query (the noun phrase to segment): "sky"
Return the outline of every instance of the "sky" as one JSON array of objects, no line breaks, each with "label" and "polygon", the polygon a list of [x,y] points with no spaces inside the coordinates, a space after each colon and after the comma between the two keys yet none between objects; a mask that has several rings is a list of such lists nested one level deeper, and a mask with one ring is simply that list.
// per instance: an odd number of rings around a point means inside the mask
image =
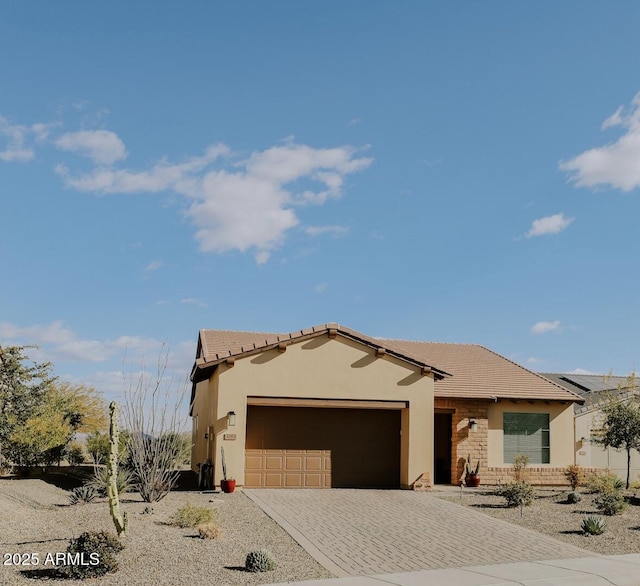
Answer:
[{"label": "sky", "polygon": [[636,1],[484,2],[279,1],[90,3],[66,0],[54,3],[4,3],[0,8],[0,344],[29,344],[31,358],[51,361],[60,379],[93,386],[116,399],[130,377],[166,351],[174,380],[184,385],[194,360],[198,331],[205,328],[284,333],[332,321],[375,337],[481,344],[535,371],[625,374],[638,367],[640,319],[637,227],[640,208],[640,75],[637,28],[640,6]]}]

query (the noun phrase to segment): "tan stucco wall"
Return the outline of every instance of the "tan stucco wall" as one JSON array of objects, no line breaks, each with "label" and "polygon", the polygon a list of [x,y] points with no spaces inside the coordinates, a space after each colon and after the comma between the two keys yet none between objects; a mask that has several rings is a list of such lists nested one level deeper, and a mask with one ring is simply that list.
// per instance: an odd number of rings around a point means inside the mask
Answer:
[{"label": "tan stucco wall", "polygon": [[504,462],[503,453],[503,413],[508,412],[527,413],[550,413],[550,464],[535,464],[536,467],[564,467],[574,463],[574,455],[575,451],[574,440],[573,403],[552,403],[548,404],[541,401],[528,402],[522,401],[514,402],[506,400],[489,404],[488,413],[488,465],[495,467],[510,465]]},{"label": "tan stucco wall", "polygon": [[[193,412],[198,418],[199,429],[195,436],[192,465],[194,469],[206,454],[203,426],[212,426],[215,437],[215,449],[213,453],[215,465],[215,483],[219,484],[222,473],[219,447],[224,444],[228,475],[234,477],[239,485],[244,484],[244,461],[247,396],[330,399],[349,399],[383,401],[409,401],[409,408],[402,411],[401,468],[400,484],[407,488],[426,471],[433,477],[433,381],[432,375],[421,375],[417,367],[389,356],[376,357],[373,349],[341,336],[332,339],[325,335],[317,337],[290,344],[284,353],[273,350],[236,360],[233,366],[219,365],[210,381],[198,384]],[[227,414],[230,410],[236,412],[236,426],[227,427]],[[237,435],[233,441],[223,439],[224,433]]]}]

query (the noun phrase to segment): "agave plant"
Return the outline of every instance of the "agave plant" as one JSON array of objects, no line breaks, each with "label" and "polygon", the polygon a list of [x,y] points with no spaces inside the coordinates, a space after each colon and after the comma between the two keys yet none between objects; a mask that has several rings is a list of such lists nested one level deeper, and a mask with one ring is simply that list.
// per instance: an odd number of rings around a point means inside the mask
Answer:
[{"label": "agave plant", "polygon": [[98,490],[93,485],[88,484],[75,488],[74,488],[69,496],[70,504],[74,505],[79,504],[91,503],[100,496]]},{"label": "agave plant", "polygon": [[587,516],[582,520],[581,524],[581,528],[584,533],[590,535],[599,535],[605,532],[606,526],[606,522],[602,519],[598,517],[592,516]]}]

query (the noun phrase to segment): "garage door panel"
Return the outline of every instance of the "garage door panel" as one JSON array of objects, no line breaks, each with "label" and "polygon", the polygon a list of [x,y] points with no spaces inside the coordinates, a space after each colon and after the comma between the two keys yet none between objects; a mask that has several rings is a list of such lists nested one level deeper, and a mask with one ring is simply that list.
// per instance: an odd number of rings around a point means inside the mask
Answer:
[{"label": "garage door panel", "polygon": [[299,455],[292,456],[287,453],[285,457],[285,468],[288,472],[291,471],[303,471],[303,456]]},{"label": "garage door panel", "polygon": [[311,488],[348,487],[398,488],[400,473],[400,410],[257,406],[249,405],[247,410],[246,461],[245,486],[250,487],[307,487]]},{"label": "garage door panel", "polygon": [[264,465],[267,470],[281,470],[283,467],[283,463],[284,457],[281,453],[280,455],[266,455]]},{"label": "garage door panel", "polygon": [[262,474],[259,472],[257,473],[245,471],[245,482],[246,486],[259,487],[263,487],[262,480]]},{"label": "garage door panel", "polygon": [[262,469],[263,465],[263,460],[262,455],[253,455],[247,454],[245,458],[245,469],[251,471],[258,471]]},{"label": "garage door panel", "polygon": [[287,472],[284,476],[285,486],[283,487],[290,488],[303,488],[303,474],[301,473],[293,474]]}]

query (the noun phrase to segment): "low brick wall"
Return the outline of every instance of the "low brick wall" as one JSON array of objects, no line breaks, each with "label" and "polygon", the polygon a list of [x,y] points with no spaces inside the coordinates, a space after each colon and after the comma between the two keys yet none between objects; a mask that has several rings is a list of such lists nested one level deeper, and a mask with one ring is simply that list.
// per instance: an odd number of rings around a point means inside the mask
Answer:
[{"label": "low brick wall", "polygon": [[[531,485],[558,486],[570,486],[565,476],[566,467],[560,467],[528,466],[525,471],[525,478]],[[495,485],[508,483],[514,481],[512,465],[503,467],[490,467],[480,474],[482,485]],[[602,472],[602,469],[596,468],[581,468],[586,475],[593,472]]]}]

